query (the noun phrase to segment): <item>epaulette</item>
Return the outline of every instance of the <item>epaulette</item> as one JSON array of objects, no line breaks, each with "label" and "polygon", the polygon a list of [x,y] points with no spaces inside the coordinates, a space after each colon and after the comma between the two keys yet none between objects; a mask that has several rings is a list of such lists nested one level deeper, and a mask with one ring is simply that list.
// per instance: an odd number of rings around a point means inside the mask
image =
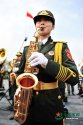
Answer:
[{"label": "epaulette", "polygon": [[66,43],[68,42],[62,41],[52,41],[55,43]]}]

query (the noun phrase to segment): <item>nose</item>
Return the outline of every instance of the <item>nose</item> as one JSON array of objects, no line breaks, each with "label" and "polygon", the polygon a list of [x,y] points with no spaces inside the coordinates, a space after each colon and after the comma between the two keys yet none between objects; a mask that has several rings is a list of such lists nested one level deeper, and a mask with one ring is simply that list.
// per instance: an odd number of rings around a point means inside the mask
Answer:
[{"label": "nose", "polygon": [[45,24],[43,19],[42,21],[41,19],[40,25],[44,25]]}]

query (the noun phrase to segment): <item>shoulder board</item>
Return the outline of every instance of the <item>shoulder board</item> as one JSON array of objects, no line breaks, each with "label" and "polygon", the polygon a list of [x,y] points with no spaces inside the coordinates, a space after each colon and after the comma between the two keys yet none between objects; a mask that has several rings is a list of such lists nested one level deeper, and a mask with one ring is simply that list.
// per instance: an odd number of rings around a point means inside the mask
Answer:
[{"label": "shoulder board", "polygon": [[62,41],[52,41],[55,43],[66,43],[68,42]]}]

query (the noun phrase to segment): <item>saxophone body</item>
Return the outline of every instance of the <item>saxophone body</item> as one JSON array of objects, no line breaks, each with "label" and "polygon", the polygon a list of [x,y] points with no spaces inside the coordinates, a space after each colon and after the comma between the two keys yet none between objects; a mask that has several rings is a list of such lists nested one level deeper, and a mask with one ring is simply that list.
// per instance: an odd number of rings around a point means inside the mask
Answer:
[{"label": "saxophone body", "polygon": [[16,94],[14,97],[14,119],[20,123],[20,125],[22,125],[26,120],[28,116],[29,112],[30,105],[32,100],[33,88],[38,84],[38,80],[35,74],[37,74],[37,68],[34,67],[32,68],[29,63],[28,59],[31,55],[32,53],[38,51],[38,34],[37,36],[38,32],[37,34],[38,31],[35,32],[37,33],[35,33],[32,41],[30,41],[30,45],[26,56],[26,61],[24,71],[24,73],[23,73],[16,78],[16,82],[19,87],[20,87],[20,90],[17,96]]}]

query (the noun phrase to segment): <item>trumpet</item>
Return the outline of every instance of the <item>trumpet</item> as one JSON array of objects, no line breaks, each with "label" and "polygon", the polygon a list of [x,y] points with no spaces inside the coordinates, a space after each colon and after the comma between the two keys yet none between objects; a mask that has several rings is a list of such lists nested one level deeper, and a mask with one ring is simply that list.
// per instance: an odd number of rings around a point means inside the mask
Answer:
[{"label": "trumpet", "polygon": [[10,72],[10,79],[11,85],[13,85],[16,78],[16,74],[12,72],[11,74]]}]

